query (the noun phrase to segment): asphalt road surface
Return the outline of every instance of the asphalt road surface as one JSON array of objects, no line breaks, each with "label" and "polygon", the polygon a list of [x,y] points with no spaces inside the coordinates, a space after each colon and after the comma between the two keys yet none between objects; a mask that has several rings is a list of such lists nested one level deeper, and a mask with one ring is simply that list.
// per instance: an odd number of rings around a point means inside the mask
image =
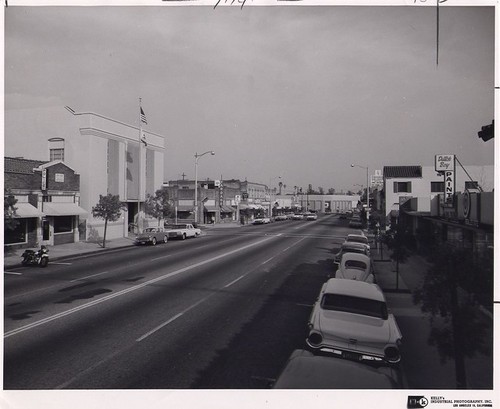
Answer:
[{"label": "asphalt road surface", "polygon": [[336,225],[338,218],[325,215],[316,221],[288,221],[237,229],[211,230],[209,234],[199,238],[146,247],[136,247],[52,263],[47,269],[19,268],[20,275],[5,276],[4,389],[91,389],[268,388],[270,380],[275,379],[292,350],[305,347],[308,315],[321,287],[333,270],[332,254],[349,230]]}]

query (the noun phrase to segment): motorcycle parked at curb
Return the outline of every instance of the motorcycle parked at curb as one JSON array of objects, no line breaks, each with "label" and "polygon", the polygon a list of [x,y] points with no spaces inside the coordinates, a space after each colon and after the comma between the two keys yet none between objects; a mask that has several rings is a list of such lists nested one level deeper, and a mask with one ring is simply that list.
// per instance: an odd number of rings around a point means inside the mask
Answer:
[{"label": "motorcycle parked at curb", "polygon": [[46,247],[42,245],[40,249],[36,251],[32,250],[25,250],[22,255],[22,265],[38,265],[43,268],[48,266],[49,261],[49,257],[48,255],[49,251]]}]

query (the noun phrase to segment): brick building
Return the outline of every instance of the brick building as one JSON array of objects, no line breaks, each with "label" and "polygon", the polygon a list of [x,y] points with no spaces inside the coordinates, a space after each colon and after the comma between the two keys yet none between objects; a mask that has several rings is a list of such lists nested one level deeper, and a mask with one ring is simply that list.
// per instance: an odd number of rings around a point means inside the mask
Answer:
[{"label": "brick building", "polygon": [[8,194],[16,199],[14,217],[18,222],[16,228],[12,230],[6,228],[4,232],[4,242],[6,246],[25,247],[34,247],[42,244],[53,245],[76,242],[80,240],[80,223],[87,217],[88,212],[80,207],[80,175],[60,160],[49,162],[19,158],[6,157],[4,161],[4,185]]}]

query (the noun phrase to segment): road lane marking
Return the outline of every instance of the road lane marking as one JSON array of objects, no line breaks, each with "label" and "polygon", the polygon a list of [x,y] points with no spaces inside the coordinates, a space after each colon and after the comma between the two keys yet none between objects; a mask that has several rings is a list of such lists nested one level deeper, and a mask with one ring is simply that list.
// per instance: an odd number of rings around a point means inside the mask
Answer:
[{"label": "road lane marking", "polygon": [[22,273],[14,272],[4,271],[4,274],[18,275],[22,275]]},{"label": "road lane marking", "polygon": [[267,263],[275,258],[275,256],[272,257],[260,264],[263,265]]},{"label": "road lane marking", "polygon": [[72,265],[72,263],[62,262],[50,262],[50,264],[61,265]]},{"label": "road lane marking", "polygon": [[302,238],[293,244],[281,251],[284,252],[288,251],[288,250],[296,245],[302,241],[306,239],[306,237],[304,237]]},{"label": "road lane marking", "polygon": [[228,284],[223,287],[223,288],[227,288],[234,284],[246,276],[249,273],[245,274],[244,274],[238,278],[234,280]]},{"label": "road lane marking", "polygon": [[104,272],[103,272],[95,274],[80,278],[70,281],[70,283],[71,283],[83,280],[97,276],[104,274],[110,273],[108,272],[110,271],[106,271]]},{"label": "road lane marking", "polygon": [[156,332],[167,325],[171,323],[189,311],[205,301],[213,295],[209,295],[189,307],[185,309],[168,320],[150,331],[142,336],[135,341],[140,342]]},{"label": "road lane marking", "polygon": [[72,314],[88,308],[105,302],[161,281],[220,259],[261,244],[274,238],[277,236],[272,236],[261,240],[211,258],[177,270],[167,274],[145,282],[108,295],[101,298],[48,317],[4,333],[4,338],[8,338],[12,336],[26,331]]},{"label": "road lane marking", "polygon": [[156,258],[152,258],[151,261],[153,261],[166,258],[174,256],[172,255],[174,254],[169,254],[169,255],[157,257]]}]

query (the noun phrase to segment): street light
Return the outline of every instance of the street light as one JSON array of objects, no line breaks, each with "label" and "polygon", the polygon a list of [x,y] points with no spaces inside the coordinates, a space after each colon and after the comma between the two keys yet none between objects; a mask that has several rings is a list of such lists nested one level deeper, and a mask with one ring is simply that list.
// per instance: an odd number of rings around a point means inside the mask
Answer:
[{"label": "street light", "polygon": [[367,167],[355,164],[351,164],[351,167],[359,167],[366,170],[367,186],[366,204],[367,206],[366,210],[367,214],[367,223],[369,219],[369,196],[370,192],[369,183],[369,168]]},{"label": "street light", "polygon": [[206,151],[205,153],[199,154],[195,153],[194,158],[195,156],[195,205],[194,209],[195,215],[195,223],[198,223],[198,196],[197,177],[198,159],[203,156],[210,153],[211,155],[215,155],[215,151]]}]

